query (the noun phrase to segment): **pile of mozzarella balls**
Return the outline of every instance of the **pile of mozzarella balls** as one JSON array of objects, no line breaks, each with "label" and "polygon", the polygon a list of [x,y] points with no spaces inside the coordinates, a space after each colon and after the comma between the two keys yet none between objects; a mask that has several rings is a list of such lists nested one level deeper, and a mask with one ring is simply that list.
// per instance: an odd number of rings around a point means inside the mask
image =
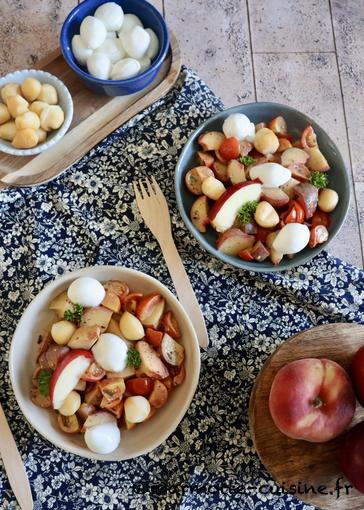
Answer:
[{"label": "pile of mozzarella balls", "polygon": [[89,73],[96,78],[106,80],[122,80],[134,77],[147,69],[151,64],[152,59],[157,55],[159,48],[159,41],[154,31],[149,28],[145,29],[140,19],[135,14],[125,14],[120,6],[114,2],[108,2],[98,7],[93,16],[87,16],[80,25],[80,34],[72,37],[72,51],[79,64],[86,66]]}]

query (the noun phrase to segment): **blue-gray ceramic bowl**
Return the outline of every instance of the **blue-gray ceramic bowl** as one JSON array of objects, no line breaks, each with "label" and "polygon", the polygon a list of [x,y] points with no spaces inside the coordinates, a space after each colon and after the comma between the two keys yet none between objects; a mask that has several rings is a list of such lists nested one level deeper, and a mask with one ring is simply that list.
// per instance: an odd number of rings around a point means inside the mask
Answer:
[{"label": "blue-gray ceramic bowl", "polygon": [[142,73],[132,78],[121,80],[103,80],[93,77],[88,73],[86,68],[80,66],[75,59],[71,47],[71,43],[73,36],[80,33],[80,25],[84,18],[89,15],[93,15],[95,11],[98,7],[106,2],[106,0],[84,0],[70,12],[62,27],[60,39],[61,50],[67,63],[78,76],[86,86],[94,92],[104,94],[111,96],[116,96],[132,94],[145,88],[152,82],[157,75],[168,51],[169,45],[169,38],[167,26],[161,14],[150,4],[144,0],[113,0],[120,5],[125,13],[131,13],[137,15],[141,20],[145,28],[151,28],[156,34],[159,40],[159,52],[153,60],[151,66]]},{"label": "blue-gray ceramic bowl", "polygon": [[[288,106],[280,104],[267,102],[261,102],[236,106],[220,112],[203,123],[190,137],[184,147],[177,163],[175,175],[175,189],[177,202],[181,215],[189,230],[202,246],[212,255],[226,263],[242,269],[258,272],[280,272],[304,264],[324,249],[339,231],[346,217],[350,200],[350,185],[344,162],[338,148],[323,129],[313,120],[306,115]],[[302,131],[308,124],[312,125],[316,133],[319,146],[328,161],[331,169],[328,173],[329,181],[329,187],[336,190],[339,195],[339,204],[331,215],[331,222],[328,241],[312,249],[308,247],[295,255],[293,259],[284,258],[279,265],[275,266],[268,259],[263,262],[248,262],[233,256],[222,253],[216,249],[217,233],[210,227],[206,233],[200,233],[190,220],[190,213],[191,207],[196,197],[189,192],[185,185],[184,179],[188,170],[198,165],[196,151],[200,150],[197,142],[199,135],[204,132],[214,130],[221,131],[224,118],[233,113],[242,113],[248,116],[253,123],[266,122],[279,115],[283,116],[287,120],[288,129],[295,139],[299,138]]]}]

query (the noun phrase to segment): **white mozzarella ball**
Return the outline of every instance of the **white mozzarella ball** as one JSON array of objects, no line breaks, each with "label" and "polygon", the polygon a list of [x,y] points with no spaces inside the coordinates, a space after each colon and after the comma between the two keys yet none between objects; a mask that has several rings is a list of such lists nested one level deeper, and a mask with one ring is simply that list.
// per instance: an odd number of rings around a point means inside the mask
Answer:
[{"label": "white mozzarella ball", "polygon": [[100,335],[100,338],[92,348],[92,352],[97,363],[105,370],[113,372],[121,372],[127,365],[127,358],[128,346],[124,340],[118,336],[111,333],[105,333]]},{"label": "white mozzarella ball", "polygon": [[103,43],[106,38],[106,29],[104,24],[98,19],[92,16],[87,16],[82,22],[80,26],[80,34],[82,38],[86,44],[89,48],[95,49]]},{"label": "white mozzarella ball", "polygon": [[146,31],[150,36],[150,41],[146,54],[151,60],[156,56],[159,50],[159,42],[158,38],[153,30],[147,27]]},{"label": "white mozzarella ball", "polygon": [[225,120],[223,124],[223,132],[227,138],[231,137],[235,137],[239,140],[246,140],[250,142],[254,141],[255,135],[255,125],[249,119],[245,114],[236,113],[228,116]]},{"label": "white mozzarella ball", "polygon": [[124,13],[120,5],[119,5],[114,2],[107,2],[98,7],[94,15],[97,18],[102,21],[108,31],[116,31],[120,29],[123,23]]},{"label": "white mozzarella ball", "polygon": [[94,426],[86,429],[84,437],[87,447],[92,451],[96,453],[103,454],[108,454],[112,452],[119,446],[121,437],[120,431],[117,425],[116,419],[112,422],[105,423],[98,425]]},{"label": "white mozzarella ball", "polygon": [[306,225],[297,223],[289,223],[282,228],[274,240],[272,244],[273,249],[282,254],[292,254],[297,253],[306,247],[309,241],[310,235],[309,229]]},{"label": "white mozzarella ball", "polygon": [[131,396],[126,399],[124,403],[124,410],[126,419],[131,423],[138,423],[142,422],[149,416],[151,408],[149,401],[145,397],[141,396]]},{"label": "white mozzarella ball", "polygon": [[108,31],[106,37],[106,39],[116,39],[117,37],[117,36],[116,32],[112,31]]},{"label": "white mozzarella ball", "polygon": [[75,35],[72,39],[71,45],[73,54],[79,64],[84,65],[86,65],[86,62],[88,58],[92,55],[93,51],[91,48],[88,48],[85,42],[81,37],[80,35]]},{"label": "white mozzarella ball", "polygon": [[92,307],[100,305],[104,298],[106,293],[104,288],[101,283],[97,280],[93,278],[89,277],[80,277],[72,282],[68,289],[67,294],[68,299],[73,303],[81,305],[85,307]]},{"label": "white mozzarella ball", "polygon": [[139,72],[141,67],[139,62],[136,60],[131,58],[127,58],[119,61],[113,65],[111,72],[111,80],[122,80],[130,78],[136,76]]},{"label": "white mozzarella ball", "polygon": [[119,37],[120,37],[122,33],[125,33],[129,31],[136,26],[139,26],[143,28],[143,25],[141,21],[136,15],[132,14],[125,14],[121,28],[118,33]]},{"label": "white mozzarella ball", "polygon": [[251,179],[260,179],[264,187],[277,187],[283,185],[289,181],[291,177],[291,171],[288,169],[277,163],[264,163],[257,165],[253,166],[250,170],[250,175]]},{"label": "white mozzarella ball", "polygon": [[123,32],[120,37],[124,48],[128,55],[133,58],[138,59],[142,58],[145,55],[150,43],[150,34],[140,26],[136,26],[127,32]]},{"label": "white mozzarella ball", "polygon": [[125,52],[121,43],[118,39],[106,39],[95,51],[95,53],[101,53],[105,55],[109,58],[111,63],[114,63],[124,58],[125,56]]},{"label": "white mozzarella ball", "polygon": [[107,55],[100,53],[94,52],[87,60],[87,68],[89,73],[93,76],[99,79],[108,80],[110,76],[111,66],[111,62]]},{"label": "white mozzarella ball", "polygon": [[140,71],[138,72],[142,73],[143,72],[150,67],[151,63],[151,59],[146,55],[140,59],[138,59],[138,61],[140,65]]}]

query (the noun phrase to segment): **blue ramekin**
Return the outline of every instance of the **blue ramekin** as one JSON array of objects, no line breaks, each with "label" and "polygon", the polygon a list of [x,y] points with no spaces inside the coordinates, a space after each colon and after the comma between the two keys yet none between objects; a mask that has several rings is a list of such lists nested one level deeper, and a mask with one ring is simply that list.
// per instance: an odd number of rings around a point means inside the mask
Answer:
[{"label": "blue ramekin", "polygon": [[70,12],[62,27],[60,39],[61,50],[67,63],[78,76],[86,86],[94,92],[113,96],[126,95],[134,93],[143,89],[149,85],[154,79],[158,73],[169,48],[169,38],[167,26],[161,14],[150,4],[144,0],[113,0],[122,7],[124,13],[131,13],[137,15],[141,20],[145,28],[151,28],[156,34],[159,40],[159,51],[156,57],[154,58],[150,67],[142,73],[132,78],[121,80],[104,80],[93,77],[83,68],[79,66],[73,55],[71,47],[71,41],[73,36],[80,33],[80,25],[83,19],[89,15],[93,15],[95,11],[100,5],[104,4],[106,0],[84,0]]}]

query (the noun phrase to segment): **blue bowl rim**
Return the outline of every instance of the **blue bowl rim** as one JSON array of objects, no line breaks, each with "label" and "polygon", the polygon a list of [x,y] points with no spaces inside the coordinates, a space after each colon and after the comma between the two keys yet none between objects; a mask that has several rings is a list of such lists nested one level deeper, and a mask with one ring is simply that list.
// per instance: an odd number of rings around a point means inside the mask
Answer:
[{"label": "blue bowl rim", "polygon": [[165,21],[163,17],[155,7],[145,0],[138,0],[143,3],[144,3],[146,8],[151,10],[160,20],[164,37],[164,43],[154,61],[149,68],[134,77],[123,80],[105,80],[99,79],[86,72],[79,66],[75,64],[69,59],[68,52],[66,49],[66,28],[72,19],[80,9],[84,8],[89,1],[90,0],[85,0],[70,11],[62,26],[60,37],[60,44],[62,53],[67,63],[75,73],[79,75],[83,78],[101,86],[109,86],[113,85],[117,86],[125,85],[123,86],[133,85],[137,83],[141,77],[145,77],[154,72],[163,62],[167,54],[170,44],[168,29]]},{"label": "blue bowl rim", "polygon": [[[178,159],[175,169],[175,176],[174,181],[176,198],[179,211],[185,224],[191,233],[197,240],[203,248],[216,258],[231,266],[252,272],[265,273],[282,272],[304,264],[309,261],[322,251],[334,238],[338,233],[344,223],[348,213],[351,197],[351,188],[347,169],[345,163],[337,146],[332,140],[323,128],[307,115],[290,106],[279,103],[262,101],[237,105],[219,111],[206,120],[195,129],[186,142]],[[293,113],[299,115],[315,128],[315,126],[325,133],[328,140],[337,153],[345,170],[344,174],[345,187],[348,192],[343,196],[348,200],[343,200],[344,210],[341,220],[332,227],[328,241],[312,249],[304,255],[302,252],[299,258],[288,259],[286,256],[281,263],[276,266],[272,264],[269,268],[262,267],[261,263],[257,262],[246,262],[237,257],[231,256],[219,251],[207,241],[203,233],[199,232],[192,223],[189,217],[185,212],[179,185],[180,174],[183,172],[182,163],[190,143],[196,139],[197,135],[201,132],[214,120],[236,112],[237,109],[257,105],[268,107],[277,107],[282,108],[282,114],[284,117],[284,110],[288,110]]]}]

